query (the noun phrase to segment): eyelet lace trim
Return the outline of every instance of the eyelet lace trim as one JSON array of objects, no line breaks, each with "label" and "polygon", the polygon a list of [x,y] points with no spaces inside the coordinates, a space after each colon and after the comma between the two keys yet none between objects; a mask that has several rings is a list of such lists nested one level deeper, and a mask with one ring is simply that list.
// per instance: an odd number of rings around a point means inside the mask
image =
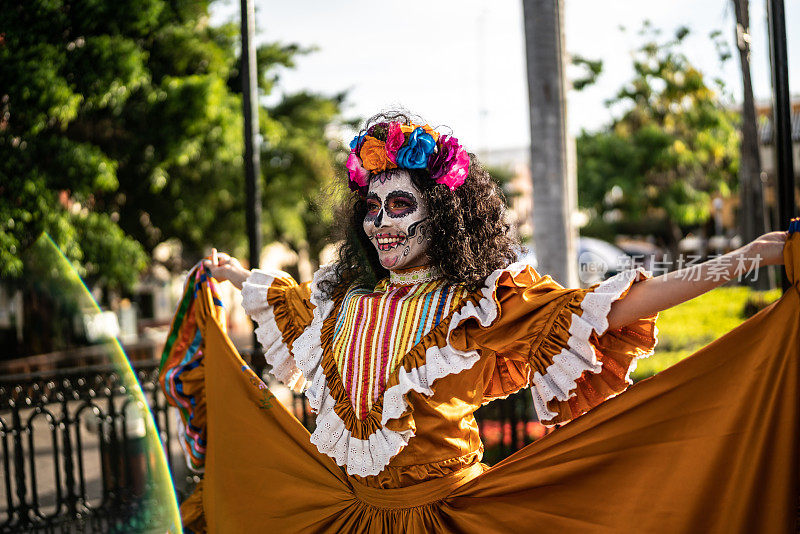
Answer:
[{"label": "eyelet lace trim", "polygon": [[270,288],[276,278],[290,278],[290,274],[280,271],[268,271],[254,270],[242,286],[242,305],[246,312],[258,325],[255,331],[257,339],[264,349],[265,360],[271,366],[270,371],[280,382],[296,392],[300,392],[306,384],[306,380],[301,371],[296,365],[290,349],[283,341],[283,336],[277,325],[272,306],[268,304],[267,295]]},{"label": "eyelet lace trim", "polygon": [[[639,266],[637,269],[622,272],[599,284],[593,291],[586,294],[581,302],[582,315],[572,314],[569,332],[568,346],[555,356],[543,375],[536,371],[531,380],[531,391],[538,418],[545,424],[558,415],[547,408],[547,403],[554,398],[564,402],[575,395],[578,380],[585,370],[598,374],[602,369],[602,362],[598,361],[595,349],[589,341],[593,331],[601,336],[608,328],[608,315],[614,301],[618,300],[631,285],[641,277],[650,277],[649,273]],[[635,358],[631,363],[626,375],[626,382],[632,383],[629,377],[639,358]],[[640,357],[650,356],[651,352]]]}]

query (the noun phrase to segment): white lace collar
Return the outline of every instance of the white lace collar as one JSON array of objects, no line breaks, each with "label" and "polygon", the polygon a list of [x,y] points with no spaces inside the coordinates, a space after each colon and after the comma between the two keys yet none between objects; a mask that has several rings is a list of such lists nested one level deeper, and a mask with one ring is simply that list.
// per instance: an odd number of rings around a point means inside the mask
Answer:
[{"label": "white lace collar", "polygon": [[396,271],[390,271],[390,276],[389,283],[392,285],[412,285],[432,281],[441,278],[442,274],[436,266],[423,266],[415,268]]}]

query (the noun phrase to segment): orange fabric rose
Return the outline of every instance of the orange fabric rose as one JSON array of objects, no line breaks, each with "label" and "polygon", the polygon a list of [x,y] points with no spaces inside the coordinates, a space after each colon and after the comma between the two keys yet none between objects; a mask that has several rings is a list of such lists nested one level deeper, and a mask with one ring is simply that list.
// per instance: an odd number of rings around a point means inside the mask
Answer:
[{"label": "orange fabric rose", "polygon": [[[439,135],[440,134],[427,124],[423,126],[421,126],[425,132],[431,135],[435,139],[433,140],[438,140]],[[412,124],[404,125],[400,125],[401,130],[404,134],[408,133],[409,134],[421,125]]]},{"label": "orange fabric rose", "polygon": [[362,162],[362,166],[367,170],[373,173],[379,173],[389,169],[397,168],[397,165],[388,159],[384,142],[370,136],[366,136],[360,152],[360,158]]},{"label": "orange fabric rose", "polygon": [[431,127],[427,124],[423,126],[424,131],[429,134],[435,139],[433,140],[438,140],[439,136],[439,133],[437,132]]}]

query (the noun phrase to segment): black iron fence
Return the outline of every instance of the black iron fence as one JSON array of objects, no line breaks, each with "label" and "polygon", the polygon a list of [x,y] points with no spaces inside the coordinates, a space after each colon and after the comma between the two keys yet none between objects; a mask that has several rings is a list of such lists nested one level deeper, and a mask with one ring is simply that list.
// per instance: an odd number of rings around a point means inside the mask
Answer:
[{"label": "black iron fence", "polygon": [[[35,374],[0,377],[0,449],[4,482],[0,494],[0,532],[54,531],[59,532],[144,532],[165,525],[168,509],[163,498],[163,479],[159,479],[157,451],[146,443],[158,443],[147,433],[146,414],[147,408],[131,391],[137,386],[110,364]],[[157,363],[149,362],[138,366],[135,372],[147,403],[156,420],[160,440],[170,457],[174,456],[175,429],[171,428],[164,398],[157,386]]]},{"label": "black iron fence", "polygon": [[[40,373],[0,377],[0,469],[4,474],[0,488],[0,532],[163,532],[168,520],[164,481],[159,475],[156,442],[164,449],[179,502],[199,479],[188,470],[177,437],[176,419],[158,386],[156,361],[134,363],[136,377],[143,392],[147,408],[131,392],[137,386],[126,381],[126,374],[110,364]],[[492,464],[544,434],[544,428],[535,422],[529,394],[519,394],[483,407],[476,413],[486,446],[485,460]],[[304,425],[311,429],[313,420],[304,396],[294,394],[290,408]],[[148,434],[144,410],[149,409],[154,416],[158,440]]]}]

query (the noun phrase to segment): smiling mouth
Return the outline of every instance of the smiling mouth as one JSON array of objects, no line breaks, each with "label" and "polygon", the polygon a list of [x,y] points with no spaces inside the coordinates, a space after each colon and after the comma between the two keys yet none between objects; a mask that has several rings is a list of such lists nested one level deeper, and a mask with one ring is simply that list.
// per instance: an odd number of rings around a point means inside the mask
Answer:
[{"label": "smiling mouth", "polygon": [[388,251],[396,248],[406,242],[407,238],[403,235],[387,234],[376,234],[375,238],[378,250],[383,251]]}]

